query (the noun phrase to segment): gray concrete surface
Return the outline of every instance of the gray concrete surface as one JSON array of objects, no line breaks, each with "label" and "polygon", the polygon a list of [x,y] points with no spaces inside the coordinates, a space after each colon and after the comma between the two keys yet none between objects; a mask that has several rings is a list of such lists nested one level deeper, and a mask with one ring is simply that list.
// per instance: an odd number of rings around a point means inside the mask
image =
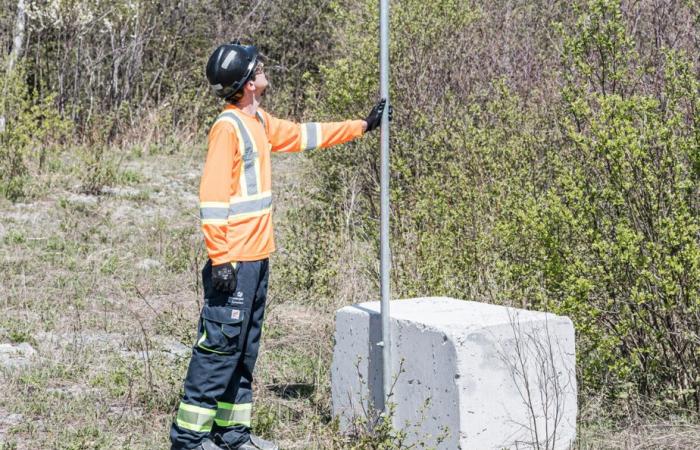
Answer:
[{"label": "gray concrete surface", "polygon": [[[573,325],[568,317],[440,297],[391,301],[392,363],[395,373],[391,402],[395,407],[393,424],[408,433],[408,441],[419,448],[460,449],[568,449],[574,441],[577,410],[574,335]],[[340,420],[341,429],[352,433],[359,419],[372,417],[372,405],[382,408],[382,350],[375,344],[381,340],[380,302],[369,302],[342,308],[336,314],[335,348],[331,372],[333,412]]]}]

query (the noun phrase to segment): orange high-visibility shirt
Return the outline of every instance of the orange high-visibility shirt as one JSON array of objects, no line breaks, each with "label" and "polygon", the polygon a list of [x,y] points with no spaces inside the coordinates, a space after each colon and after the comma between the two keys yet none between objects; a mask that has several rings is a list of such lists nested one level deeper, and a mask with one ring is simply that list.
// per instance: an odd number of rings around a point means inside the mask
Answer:
[{"label": "orange high-visibility shirt", "polygon": [[251,261],[267,258],[275,249],[272,225],[271,152],[296,152],[321,147],[327,147],[349,141],[363,134],[363,120],[355,120],[332,123],[296,123],[276,118],[259,108],[254,117],[231,105],[227,105],[210,130],[208,141],[208,152],[200,185],[200,215],[209,257],[214,265],[237,261]]}]

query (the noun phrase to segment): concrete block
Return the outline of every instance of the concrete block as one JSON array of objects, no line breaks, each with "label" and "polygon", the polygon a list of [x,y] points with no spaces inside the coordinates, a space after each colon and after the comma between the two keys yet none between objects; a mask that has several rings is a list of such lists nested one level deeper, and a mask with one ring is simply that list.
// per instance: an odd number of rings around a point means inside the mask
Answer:
[{"label": "concrete block", "polygon": [[[575,438],[577,406],[574,328],[569,318],[551,314],[441,297],[391,301],[393,389],[391,401],[395,407],[393,425],[407,432],[408,442],[419,448],[458,449],[568,449]],[[373,404],[382,409],[382,348],[376,345],[381,339],[380,302],[369,302],[342,308],[336,314],[335,346],[331,373],[333,414],[339,418],[342,430],[349,431],[358,418],[366,417]]]}]

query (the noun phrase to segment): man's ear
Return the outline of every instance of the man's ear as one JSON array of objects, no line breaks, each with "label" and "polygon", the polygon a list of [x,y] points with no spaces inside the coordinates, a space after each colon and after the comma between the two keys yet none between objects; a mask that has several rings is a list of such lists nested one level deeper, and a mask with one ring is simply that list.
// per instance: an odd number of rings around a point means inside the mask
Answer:
[{"label": "man's ear", "polygon": [[253,80],[251,79],[246,82],[244,86],[244,90],[256,91],[255,90],[255,84]]}]

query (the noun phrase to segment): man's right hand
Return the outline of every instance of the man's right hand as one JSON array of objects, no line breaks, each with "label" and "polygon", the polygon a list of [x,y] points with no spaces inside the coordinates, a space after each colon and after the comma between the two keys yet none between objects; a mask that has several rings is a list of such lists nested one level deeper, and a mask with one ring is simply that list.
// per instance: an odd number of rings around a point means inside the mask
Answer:
[{"label": "man's right hand", "polygon": [[236,272],[234,263],[227,263],[219,265],[212,265],[212,283],[215,289],[224,292],[231,292],[235,290],[236,286]]},{"label": "man's right hand", "polygon": [[[365,128],[364,132],[369,132],[379,127],[380,127],[382,118],[386,104],[386,99],[382,98],[373,108],[368,115],[364,120],[366,124],[364,128]],[[390,104],[387,118],[391,121],[393,113],[393,108]]]}]

